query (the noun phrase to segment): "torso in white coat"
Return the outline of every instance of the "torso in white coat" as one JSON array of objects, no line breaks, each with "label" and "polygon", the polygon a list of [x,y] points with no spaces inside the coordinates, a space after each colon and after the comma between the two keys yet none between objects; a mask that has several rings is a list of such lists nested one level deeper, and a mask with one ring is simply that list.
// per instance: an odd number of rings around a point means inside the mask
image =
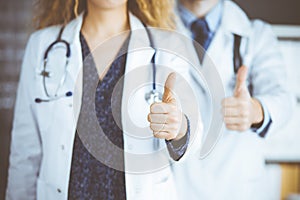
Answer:
[{"label": "torso in white coat", "polygon": [[[28,43],[24,59],[16,106],[13,130],[7,195],[8,199],[32,198],[43,199],[67,199],[74,138],[82,99],[82,55],[79,37],[82,21],[82,15],[68,24],[67,24],[61,37],[70,43],[71,56],[67,70],[66,83],[62,86],[61,91],[74,91],[73,96],[59,99],[55,101],[38,104],[34,102],[35,97],[46,98],[40,73],[43,63],[43,56],[46,49],[56,38],[61,27],[56,25],[36,32],[32,35]],[[160,140],[160,152],[153,148],[153,140],[147,119],[150,107],[143,96],[152,89],[152,69],[149,64],[155,52],[153,48],[149,46],[149,41],[144,26],[136,17],[130,14],[130,22],[131,30],[139,30],[138,34],[132,33],[129,45],[125,74],[122,104],[122,125],[124,136],[126,195],[127,199],[177,199],[173,178],[173,173],[170,165],[172,161],[165,147],[165,140]],[[156,50],[156,66],[170,66],[168,70],[157,67],[157,85],[160,85],[159,89],[162,93],[162,87],[167,76],[172,71],[177,71],[188,83],[189,75],[187,62],[175,55],[162,50]],[[63,59],[65,54],[59,50],[54,51],[49,59],[49,70],[59,74],[63,73]],[[182,95],[187,93],[183,84],[179,81],[177,94],[180,95],[180,102],[185,102],[194,97],[187,95]],[[192,104],[189,100],[189,106],[181,105],[187,116],[200,115],[195,107],[189,108]],[[193,129],[192,134],[197,131],[201,132],[200,118],[194,119],[192,116],[191,123]],[[51,89],[57,85],[57,79],[50,80],[46,86]],[[140,132],[144,133],[145,139],[140,138]],[[166,41],[165,37],[159,39]],[[190,139],[194,141],[193,135]],[[53,66],[62,66],[58,68]]]},{"label": "torso in white coat", "polygon": [[[203,66],[203,70],[207,70],[207,62],[213,61],[220,76],[227,97],[232,96],[235,83],[235,77],[233,63],[234,34],[241,35],[242,39],[240,50],[243,60],[243,64],[249,68],[249,76],[246,84],[253,86],[252,95],[260,101],[263,102],[271,116],[272,122],[267,136],[280,127],[286,120],[291,110],[289,97],[286,92],[285,71],[283,61],[277,43],[276,38],[272,32],[270,26],[260,21],[250,21],[245,14],[237,5],[230,1],[224,1],[224,7],[221,25],[217,31],[208,49],[207,53]],[[228,130],[223,126],[222,130],[222,135],[212,152],[205,159],[200,159],[200,155],[195,155],[194,158],[190,157],[181,164],[176,166],[176,183],[181,187],[187,186],[181,192],[181,199],[237,200],[252,199],[268,199],[268,195],[266,191],[267,184],[265,178],[264,153],[264,140],[258,134],[250,130],[242,133]],[[207,109],[208,105],[201,105],[202,118],[209,117],[212,111]],[[210,133],[205,132],[207,138]],[[207,123],[203,126],[210,127]],[[214,80],[218,80],[216,76]]]}]

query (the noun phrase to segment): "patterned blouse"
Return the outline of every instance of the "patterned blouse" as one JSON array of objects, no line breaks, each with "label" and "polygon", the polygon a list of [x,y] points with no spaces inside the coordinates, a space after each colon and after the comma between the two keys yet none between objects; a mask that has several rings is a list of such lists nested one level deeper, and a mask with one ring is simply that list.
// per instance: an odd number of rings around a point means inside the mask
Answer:
[{"label": "patterned blouse", "polygon": [[[89,103],[94,101],[96,114],[100,126],[108,139],[114,144],[123,150],[123,132],[116,122],[121,122],[121,110],[122,90],[116,94],[112,102],[112,93],[119,80],[122,80],[121,85],[123,89],[123,76],[125,72],[126,60],[127,54],[121,54],[121,50],[128,49],[129,37],[124,43],[119,52],[118,56],[111,65],[104,78],[100,81],[94,62],[84,62],[83,73],[83,91],[82,104]],[[69,184],[68,198],[82,200],[104,199],[106,200],[115,199],[119,200],[126,199],[125,180],[125,175],[124,171],[119,171],[104,164],[97,159],[87,150],[76,130],[74,143],[70,177]],[[189,138],[189,126],[188,131],[185,137],[178,141],[166,141],[167,146],[171,157],[175,160],[180,159],[186,151]],[[105,162],[115,162],[122,163],[119,169],[124,169],[124,156],[115,156],[109,149],[103,153]],[[85,39],[81,33],[80,38],[82,51],[83,61],[89,56],[91,52]],[[86,91],[91,90],[91,84],[99,81],[96,90],[95,99],[90,98]],[[81,110],[78,121],[88,124],[90,119],[83,116]],[[112,107],[114,113],[118,113],[117,116],[112,114]],[[101,140],[97,143],[101,144]]]}]

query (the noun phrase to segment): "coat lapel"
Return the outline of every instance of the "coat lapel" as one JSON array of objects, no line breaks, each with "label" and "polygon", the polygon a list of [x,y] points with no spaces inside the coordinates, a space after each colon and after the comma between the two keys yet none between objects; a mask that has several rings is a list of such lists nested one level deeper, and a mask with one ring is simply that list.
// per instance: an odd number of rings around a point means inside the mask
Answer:
[{"label": "coat lapel", "polygon": [[129,133],[133,131],[134,127],[131,127],[130,118],[128,111],[131,104],[128,103],[130,100],[133,91],[136,91],[138,86],[147,83],[151,82],[152,76],[151,60],[154,55],[155,51],[150,45],[150,41],[145,28],[141,22],[137,18],[131,14],[129,14],[130,20],[131,32],[132,30],[128,48],[126,66],[125,70],[123,91],[122,104],[122,117],[123,131]]},{"label": "coat lapel", "polygon": [[70,45],[71,51],[71,56],[69,62],[69,66],[67,69],[69,75],[74,82],[75,83],[78,78],[79,71],[82,69],[82,57],[81,46],[80,42],[79,37],[80,32],[83,21],[83,17],[84,13],[81,13],[80,15],[65,26],[62,36],[62,39],[67,41]]}]

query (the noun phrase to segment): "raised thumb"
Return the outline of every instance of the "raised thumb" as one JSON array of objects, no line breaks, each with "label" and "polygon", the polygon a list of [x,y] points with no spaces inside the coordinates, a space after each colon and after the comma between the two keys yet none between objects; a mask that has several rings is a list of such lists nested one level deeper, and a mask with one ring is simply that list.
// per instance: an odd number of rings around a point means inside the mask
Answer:
[{"label": "raised thumb", "polygon": [[249,96],[249,92],[246,83],[248,72],[248,68],[245,66],[241,66],[238,71],[237,73],[235,89],[234,90],[234,96],[236,97],[240,97]]},{"label": "raised thumb", "polygon": [[172,92],[174,88],[176,80],[176,74],[177,73],[173,72],[169,74],[165,83],[163,96],[162,101],[165,103],[172,103],[176,100],[175,99],[173,95]]}]

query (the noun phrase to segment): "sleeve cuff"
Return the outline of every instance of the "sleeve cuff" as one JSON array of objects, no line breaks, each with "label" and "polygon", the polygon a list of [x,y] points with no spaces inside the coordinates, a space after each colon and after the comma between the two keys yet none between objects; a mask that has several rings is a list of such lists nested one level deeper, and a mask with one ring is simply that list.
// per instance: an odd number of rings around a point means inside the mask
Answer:
[{"label": "sleeve cuff", "polygon": [[185,136],[180,139],[176,141],[174,140],[165,140],[169,153],[173,160],[178,161],[183,156],[187,149],[189,141],[190,135],[190,122],[187,116],[185,114],[185,117],[187,121],[187,131],[185,135]]},{"label": "sleeve cuff", "polygon": [[272,121],[271,117],[265,105],[261,100],[260,102],[261,106],[262,106],[264,118],[262,125],[258,128],[251,127],[252,131],[256,132],[259,136],[264,137],[265,137],[266,134],[272,122]]}]

